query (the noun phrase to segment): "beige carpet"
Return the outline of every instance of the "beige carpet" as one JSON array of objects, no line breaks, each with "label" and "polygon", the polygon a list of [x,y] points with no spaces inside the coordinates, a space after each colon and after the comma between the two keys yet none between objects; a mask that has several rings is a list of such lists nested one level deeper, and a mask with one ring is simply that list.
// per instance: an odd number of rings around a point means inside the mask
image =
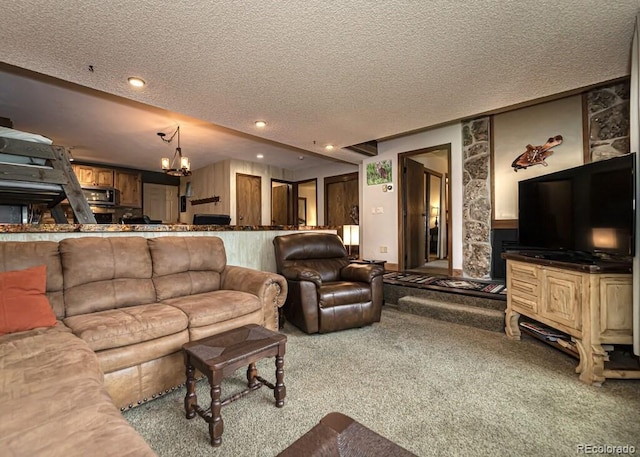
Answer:
[{"label": "beige carpet", "polygon": [[[608,380],[601,388],[588,386],[577,380],[574,359],[536,340],[511,341],[501,334],[402,313],[388,307],[383,312],[382,322],[369,327],[322,335],[306,335],[287,323],[283,331],[288,335],[288,352],[285,358],[286,403],[283,409],[274,408],[272,391],[264,388],[223,408],[224,430],[221,448],[210,448],[207,424],[199,418],[185,420],[183,407],[184,388],[125,413],[125,417],[144,437],[160,456],[274,456],[313,426],[328,412],[340,411],[420,456],[576,456],[577,445],[633,445],[640,454],[640,380]],[[243,388],[244,370],[238,370],[235,376],[223,385],[223,396]],[[198,385],[199,403],[209,405],[208,385],[202,380]],[[258,364],[260,375],[273,380],[273,361]]]}]

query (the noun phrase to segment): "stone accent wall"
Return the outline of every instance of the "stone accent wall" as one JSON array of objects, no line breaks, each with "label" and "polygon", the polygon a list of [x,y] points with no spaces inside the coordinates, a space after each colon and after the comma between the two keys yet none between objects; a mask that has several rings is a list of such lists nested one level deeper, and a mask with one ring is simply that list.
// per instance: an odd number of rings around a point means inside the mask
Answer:
[{"label": "stone accent wall", "polygon": [[587,93],[587,105],[590,161],[598,161],[625,154],[630,151],[630,121],[629,116],[630,84],[629,81],[595,89]]},{"label": "stone accent wall", "polygon": [[462,126],[463,144],[463,276],[477,279],[490,278],[491,255],[491,194],[490,173],[489,116],[465,122]]}]

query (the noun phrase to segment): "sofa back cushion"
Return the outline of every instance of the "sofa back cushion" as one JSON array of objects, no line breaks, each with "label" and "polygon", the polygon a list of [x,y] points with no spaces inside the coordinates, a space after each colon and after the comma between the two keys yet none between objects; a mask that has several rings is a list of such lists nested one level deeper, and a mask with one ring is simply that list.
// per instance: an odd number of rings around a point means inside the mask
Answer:
[{"label": "sofa back cushion", "polygon": [[65,311],[63,297],[63,281],[62,268],[59,255],[57,242],[45,241],[32,241],[28,242],[4,242],[0,243],[0,271],[22,270],[41,265],[46,265],[46,296],[57,318],[61,319],[65,317]]},{"label": "sofa back cushion", "polygon": [[83,237],[62,239],[59,244],[64,278],[64,298],[67,317],[99,311],[156,302],[156,295],[153,285],[151,259],[146,239],[142,237]]},{"label": "sofa back cushion", "polygon": [[153,266],[153,279],[158,300],[163,300],[171,298],[219,290],[221,281],[221,276],[226,266],[226,254],[223,242],[219,237],[205,236],[179,237],[168,236],[148,239]]}]

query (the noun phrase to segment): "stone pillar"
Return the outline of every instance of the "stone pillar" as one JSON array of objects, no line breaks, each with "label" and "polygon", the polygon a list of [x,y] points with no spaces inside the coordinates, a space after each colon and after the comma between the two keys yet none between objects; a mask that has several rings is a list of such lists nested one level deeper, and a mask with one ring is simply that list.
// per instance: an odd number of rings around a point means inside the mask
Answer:
[{"label": "stone pillar", "polygon": [[489,171],[490,162],[489,129],[490,122],[488,116],[463,123],[462,129],[463,139],[463,276],[478,279],[485,279],[490,278],[491,255],[491,189]]},{"label": "stone pillar", "polygon": [[630,91],[630,83],[628,81],[614,85],[593,89],[586,94],[587,106],[590,161],[598,161],[625,154],[630,152],[630,113],[629,109]]}]

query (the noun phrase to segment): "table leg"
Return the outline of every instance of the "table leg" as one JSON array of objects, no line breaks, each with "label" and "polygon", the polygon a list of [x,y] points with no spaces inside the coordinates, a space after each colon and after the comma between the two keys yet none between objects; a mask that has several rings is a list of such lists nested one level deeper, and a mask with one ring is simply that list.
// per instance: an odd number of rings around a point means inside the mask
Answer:
[{"label": "table leg", "polygon": [[187,391],[184,402],[186,417],[188,419],[193,419],[196,415],[194,406],[197,405],[197,397],[195,391],[195,370],[194,368],[187,359],[186,362],[186,389]]},{"label": "table leg", "polygon": [[223,432],[223,421],[221,415],[221,388],[220,384],[211,386],[211,413],[212,415],[209,424],[209,431],[211,439],[211,446],[217,447],[221,445],[221,436]]},{"label": "table leg", "polygon": [[257,369],[255,363],[252,363],[248,366],[247,371],[247,375],[248,387],[253,387],[257,382],[256,378],[257,374]]},{"label": "table leg", "polygon": [[284,357],[279,355],[275,357],[276,371],[276,383],[274,391],[274,395],[276,402],[276,407],[283,407],[286,394],[286,388],[283,381],[284,375],[284,371],[283,367],[284,363]]}]

